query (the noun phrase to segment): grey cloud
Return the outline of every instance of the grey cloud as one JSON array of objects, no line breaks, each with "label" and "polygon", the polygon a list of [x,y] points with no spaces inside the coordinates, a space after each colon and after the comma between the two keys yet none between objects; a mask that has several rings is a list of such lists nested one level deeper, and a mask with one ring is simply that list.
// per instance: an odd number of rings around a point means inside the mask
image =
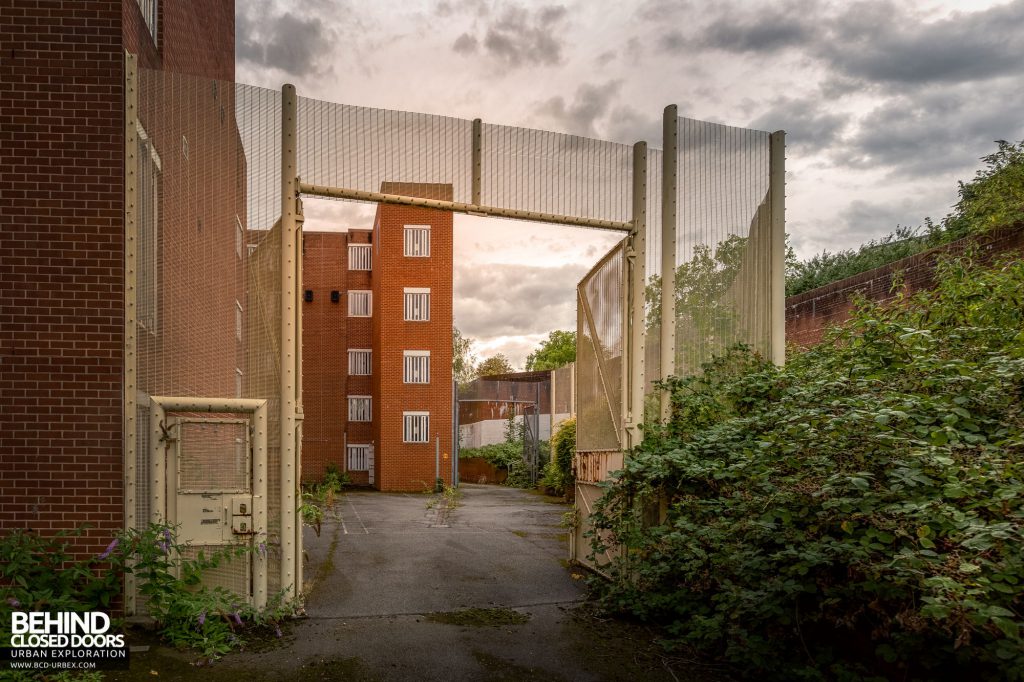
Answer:
[{"label": "grey cloud", "polygon": [[644,21],[661,23],[677,18],[686,11],[692,9],[691,3],[687,0],[647,0],[638,7],[636,13],[636,17]]},{"label": "grey cloud", "polygon": [[467,33],[462,33],[455,41],[452,46],[452,49],[456,52],[462,54],[467,54],[476,52],[478,45],[477,39]]},{"label": "grey cloud", "polygon": [[546,5],[531,10],[518,5],[509,5],[489,21],[482,21],[481,35],[463,34],[452,48],[465,55],[470,45],[480,44],[487,55],[510,68],[531,65],[553,66],[562,63],[562,38],[565,34],[565,23],[569,14],[563,5]]},{"label": "grey cloud", "polygon": [[556,267],[545,267],[491,264],[486,267],[462,268],[457,271],[455,279],[455,305],[459,328],[467,335],[476,338],[544,333],[570,324],[573,318],[576,284],[588,269],[588,265],[567,265]]},{"label": "grey cloud", "polygon": [[922,223],[924,207],[909,201],[898,203],[890,202],[876,203],[855,199],[837,215],[840,238],[853,244],[862,244],[873,237],[893,231],[898,225],[915,227]]},{"label": "grey cloud", "polygon": [[850,6],[832,21],[829,35],[820,42],[817,52],[836,69],[851,76],[869,80],[905,84],[929,82],[957,83],[1019,72],[1024,66],[1024,0],[1017,1],[976,12],[960,13],[931,22],[924,22],[900,5],[885,1],[862,2]]},{"label": "grey cloud", "polygon": [[238,15],[236,22],[236,56],[239,62],[247,62],[255,65],[276,68],[296,76],[303,76],[321,72],[324,66],[320,60],[329,55],[333,32],[318,18],[304,18],[290,12],[277,16],[253,15],[260,6],[246,6]]},{"label": "grey cloud", "polygon": [[1024,122],[1018,114],[1024,107],[1024,93],[1017,79],[1006,79],[995,82],[954,86],[936,86],[912,95],[889,98],[863,118],[856,133],[836,153],[842,161],[854,167],[889,167],[896,176],[925,177],[955,171],[966,173],[976,166],[978,157],[995,149],[993,141],[999,139],[1021,139],[1024,135]]},{"label": "grey cloud", "polygon": [[608,117],[606,132],[608,139],[626,144],[638,141],[646,141],[652,148],[662,148],[662,120],[656,116],[650,116],[629,106],[616,106]]},{"label": "grey cloud", "polygon": [[798,0],[762,8],[757,12],[744,15],[739,12],[729,12],[712,23],[700,32],[700,37],[697,42],[700,47],[711,47],[733,52],[770,52],[789,47],[805,44],[815,36],[814,27],[815,5],[808,0]]},{"label": "grey cloud", "polygon": [[573,134],[590,137],[597,137],[595,125],[598,120],[607,114],[621,87],[621,81],[611,81],[600,85],[587,83],[582,84],[577,90],[572,101],[568,103],[562,96],[555,96],[539,104],[536,109],[538,113],[556,122],[562,130]]},{"label": "grey cloud", "polygon": [[817,152],[830,145],[837,139],[850,120],[850,114],[830,112],[823,107],[819,98],[803,99],[782,97],[772,102],[769,110],[750,122],[749,127],[769,131],[785,129],[787,146],[796,151]]}]

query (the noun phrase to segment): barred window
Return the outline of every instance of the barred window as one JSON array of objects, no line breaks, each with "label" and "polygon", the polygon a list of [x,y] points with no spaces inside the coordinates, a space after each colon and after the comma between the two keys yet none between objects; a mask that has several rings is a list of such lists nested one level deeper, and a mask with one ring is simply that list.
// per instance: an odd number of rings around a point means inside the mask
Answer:
[{"label": "barred window", "polygon": [[371,396],[348,396],[348,420],[351,422],[367,422],[371,421]]},{"label": "barred window", "polygon": [[136,307],[138,324],[151,334],[156,334],[158,325],[158,295],[159,283],[157,270],[160,235],[160,221],[159,202],[162,166],[160,157],[146,131],[137,123],[137,199],[137,296]]},{"label": "barred window", "polygon": [[355,445],[351,444],[347,446],[347,470],[352,471],[367,471],[370,467],[370,445],[364,444]]},{"label": "barred window", "polygon": [[403,412],[403,442],[410,443],[425,443],[429,442],[429,412]]},{"label": "barred window", "polygon": [[404,228],[404,255],[408,257],[428,257],[430,254],[430,226],[418,225],[406,225]]},{"label": "barred window", "polygon": [[244,229],[239,218],[236,214],[235,218],[236,222],[235,245],[236,255],[241,260],[242,256],[244,237]]},{"label": "barred window", "polygon": [[371,263],[372,253],[370,244],[350,244],[348,247],[348,256],[349,270],[354,270],[367,271],[371,270]]},{"label": "barred window", "polygon": [[348,374],[351,376],[363,376],[371,374],[372,349],[348,349]]},{"label": "barred window", "polygon": [[135,0],[139,6],[145,23],[152,37],[155,45],[157,40],[158,18],[158,0]]},{"label": "barred window", "polygon": [[429,383],[430,351],[404,351],[404,383],[420,383],[425,384]]},{"label": "barred window", "polygon": [[429,321],[430,292],[430,288],[404,288],[404,319],[407,321]]},{"label": "barred window", "polygon": [[372,292],[365,290],[354,290],[348,292],[348,316],[353,317],[367,317],[371,316],[372,302]]}]

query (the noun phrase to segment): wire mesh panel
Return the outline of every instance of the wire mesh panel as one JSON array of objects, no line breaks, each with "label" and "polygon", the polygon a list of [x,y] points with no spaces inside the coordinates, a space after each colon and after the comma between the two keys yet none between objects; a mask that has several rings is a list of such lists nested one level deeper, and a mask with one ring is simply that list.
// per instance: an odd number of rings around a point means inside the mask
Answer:
[{"label": "wire mesh panel", "polygon": [[676,273],[676,375],[684,376],[699,371],[700,365],[738,343],[745,343],[768,358],[771,326],[771,255],[769,185],[770,133],[681,118],[677,119],[679,144]]},{"label": "wire mesh panel", "polygon": [[455,195],[421,197],[466,202],[471,201],[472,165],[472,121],[448,117],[345,105],[299,97],[298,105],[298,171],[303,182],[366,192],[380,192],[384,182],[434,183],[440,186],[451,184]]},{"label": "wire mesh panel", "polygon": [[484,124],[482,132],[482,204],[500,208],[623,222],[631,218],[631,200],[632,150],[630,146],[588,138],[516,127]]},{"label": "wire mesh panel", "polygon": [[[138,204],[136,223],[137,271],[128,275],[136,282],[137,358],[137,424],[148,424],[150,395],[222,398],[263,398],[269,400],[270,542],[276,541],[280,520],[277,473],[280,455],[279,400],[280,392],[279,341],[281,321],[280,288],[280,92],[170,72],[138,69],[137,141],[133,168],[125,170],[134,183]],[[234,424],[223,434],[205,434],[201,425],[185,425],[182,438],[197,447],[182,449],[182,482],[190,489],[251,489],[251,481],[241,485],[251,469],[243,424]],[[149,433],[145,427],[136,429],[136,524],[143,525],[151,518],[153,493],[148,484]],[[276,590],[278,554],[271,553],[271,590]]]},{"label": "wire mesh panel", "polygon": [[190,421],[182,423],[179,436],[178,487],[179,492],[204,491],[239,492],[252,491],[250,448],[248,440],[248,423],[244,421]]},{"label": "wire mesh panel", "polygon": [[622,368],[624,332],[624,240],[614,247],[605,257],[578,285],[577,391],[576,395],[578,416],[577,451],[584,452],[621,449],[622,405]]}]

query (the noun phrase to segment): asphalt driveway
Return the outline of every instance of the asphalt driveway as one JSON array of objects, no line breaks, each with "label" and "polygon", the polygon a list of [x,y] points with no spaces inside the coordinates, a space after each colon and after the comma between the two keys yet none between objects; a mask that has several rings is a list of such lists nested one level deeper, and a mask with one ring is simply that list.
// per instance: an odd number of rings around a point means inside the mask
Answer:
[{"label": "asphalt driveway", "polygon": [[568,539],[560,521],[569,506],[536,493],[498,486],[464,485],[457,508],[441,509],[435,496],[348,491],[338,497],[318,536],[306,528],[306,618],[288,624],[283,638],[257,641],[200,670],[193,665],[194,655],[158,645],[132,654],[131,672],[110,674],[111,680],[247,680],[481,681],[486,682],[636,680],[721,680],[706,668],[662,655],[647,628],[592,616],[584,603],[583,574],[567,565]]},{"label": "asphalt driveway", "polygon": [[346,493],[335,503],[334,518],[326,519],[319,538],[308,528],[305,543],[308,558],[306,571],[307,613],[312,618],[362,617],[428,613],[468,608],[519,607],[574,603],[583,597],[580,585],[564,567],[568,554],[568,531],[559,524],[568,507],[551,498],[508,487],[463,484],[458,507],[446,512],[440,503],[427,508],[429,497],[421,494]]}]

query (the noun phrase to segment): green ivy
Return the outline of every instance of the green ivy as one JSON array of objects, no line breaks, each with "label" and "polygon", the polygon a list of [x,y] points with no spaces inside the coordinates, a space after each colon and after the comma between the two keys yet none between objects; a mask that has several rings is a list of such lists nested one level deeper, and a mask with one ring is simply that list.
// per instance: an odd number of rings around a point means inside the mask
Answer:
[{"label": "green ivy", "polygon": [[596,557],[608,542],[620,544],[623,552],[604,569],[614,580],[594,582],[607,608],[666,625],[669,646],[689,646],[729,662],[742,674],[760,679],[826,679],[893,678],[1024,679],[1024,460],[1024,262],[1017,258],[983,269],[964,258],[940,264],[937,289],[885,307],[860,301],[851,321],[819,346],[795,355],[780,369],[740,347],[708,363],[699,376],[668,381],[673,414],[666,426],[650,428],[600,503],[594,521],[603,534],[591,538]]}]

